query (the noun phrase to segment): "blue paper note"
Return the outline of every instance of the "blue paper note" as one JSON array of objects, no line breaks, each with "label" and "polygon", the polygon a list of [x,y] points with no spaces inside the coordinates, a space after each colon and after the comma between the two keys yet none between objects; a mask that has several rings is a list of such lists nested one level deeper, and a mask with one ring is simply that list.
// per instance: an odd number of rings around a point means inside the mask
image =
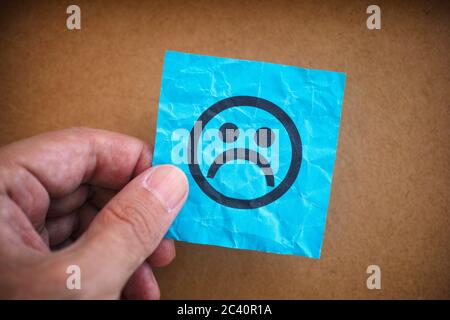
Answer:
[{"label": "blue paper note", "polygon": [[345,73],[314,70],[270,63],[223,58],[168,51],[165,57],[159,107],[153,165],[172,163],[182,169],[188,177],[190,192],[185,205],[167,233],[168,238],[195,243],[320,258],[334,165],[344,90]]}]

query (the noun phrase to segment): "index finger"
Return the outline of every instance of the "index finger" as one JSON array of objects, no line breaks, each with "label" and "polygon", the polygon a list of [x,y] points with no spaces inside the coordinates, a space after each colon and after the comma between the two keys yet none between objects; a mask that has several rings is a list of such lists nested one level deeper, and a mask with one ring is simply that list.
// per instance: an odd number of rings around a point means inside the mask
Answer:
[{"label": "index finger", "polygon": [[51,197],[61,197],[75,190],[79,185],[86,183],[111,189],[120,189],[134,176],[150,167],[151,161],[151,153],[149,147],[141,140],[123,134],[96,129],[82,128],[73,128],[43,134],[16,142],[1,149],[0,154],[0,162],[17,165],[30,173],[42,184]]}]

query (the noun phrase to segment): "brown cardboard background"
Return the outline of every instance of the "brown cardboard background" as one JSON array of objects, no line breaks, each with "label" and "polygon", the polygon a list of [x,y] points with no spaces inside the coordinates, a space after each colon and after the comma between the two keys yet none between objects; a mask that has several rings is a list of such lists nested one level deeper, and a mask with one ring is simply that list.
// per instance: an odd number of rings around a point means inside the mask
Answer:
[{"label": "brown cardboard background", "polygon": [[[65,26],[66,7],[73,2],[13,1],[0,7],[0,143],[3,144],[44,131],[80,125],[120,131],[153,143],[164,53],[166,49],[228,57],[267,61],[310,68],[344,71],[347,77],[336,164],[321,260],[178,243],[178,257],[172,265],[156,272],[165,298],[450,298],[450,185],[450,99],[449,95],[450,75],[450,7],[441,2],[377,1],[382,11],[382,30],[369,32],[365,27],[367,1],[310,1],[306,2],[266,1],[76,1],[82,12],[82,31],[68,31]],[[382,268],[382,291],[366,289],[366,267],[376,263]]]}]

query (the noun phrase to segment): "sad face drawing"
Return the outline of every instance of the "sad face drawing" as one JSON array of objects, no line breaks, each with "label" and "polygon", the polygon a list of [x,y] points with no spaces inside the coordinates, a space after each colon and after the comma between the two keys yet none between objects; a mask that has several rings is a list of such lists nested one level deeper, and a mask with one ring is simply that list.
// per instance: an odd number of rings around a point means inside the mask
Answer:
[{"label": "sad face drawing", "polygon": [[[275,201],[288,191],[296,179],[300,169],[302,158],[302,142],[296,126],[287,113],[275,104],[265,99],[251,96],[234,96],[216,102],[202,113],[195,123],[190,133],[187,151],[189,169],[194,179],[203,192],[213,200],[224,206],[241,209],[250,209],[262,207]],[[261,178],[261,191],[256,184],[251,185],[254,196],[244,198],[226,194],[215,186],[214,181],[223,167],[236,165],[237,162],[249,166],[255,166],[260,173]],[[217,138],[221,141],[223,146],[220,151],[215,153],[206,167],[202,168],[199,164],[198,159],[204,151],[199,143],[203,130],[209,125],[216,126]],[[232,119],[226,119],[228,111],[232,109],[236,112],[254,110],[253,114],[261,121],[261,117],[267,120],[267,124],[259,128],[252,128],[251,118],[245,123],[239,123]],[[233,171],[238,173],[231,180],[238,185],[246,184],[246,175],[237,171]],[[242,140],[245,132],[250,132],[251,142],[244,145],[239,146],[238,142]],[[278,147],[280,136],[284,136],[283,143],[289,142],[289,146]],[[288,164],[284,170],[278,170],[279,163]],[[270,159],[262,153],[273,155]],[[282,161],[277,161],[283,157]]]}]

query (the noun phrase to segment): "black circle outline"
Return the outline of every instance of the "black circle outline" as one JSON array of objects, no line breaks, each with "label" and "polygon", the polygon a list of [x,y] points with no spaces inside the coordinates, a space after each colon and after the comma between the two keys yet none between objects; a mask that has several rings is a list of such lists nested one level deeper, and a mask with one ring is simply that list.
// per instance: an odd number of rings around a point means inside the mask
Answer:
[{"label": "black circle outline", "polygon": [[[215,103],[202,113],[195,123],[190,133],[190,137],[187,150],[189,159],[188,167],[194,179],[205,194],[213,200],[219,203],[229,207],[241,209],[250,209],[262,207],[274,201],[283,195],[289,189],[296,179],[300,169],[302,158],[302,144],[300,135],[294,123],[284,110],[283,110],[275,104],[265,99],[251,96],[234,96],[219,101]],[[197,158],[197,142],[202,132],[196,136],[195,124],[201,121],[202,130],[212,118],[224,110],[239,106],[247,106],[259,108],[274,115],[284,126],[290,138],[292,149],[291,164],[285,177],[277,187],[268,193],[255,199],[241,199],[229,197],[216,190],[207,180],[201,171],[197,161],[192,160]],[[192,143],[196,148],[192,149]]]}]

